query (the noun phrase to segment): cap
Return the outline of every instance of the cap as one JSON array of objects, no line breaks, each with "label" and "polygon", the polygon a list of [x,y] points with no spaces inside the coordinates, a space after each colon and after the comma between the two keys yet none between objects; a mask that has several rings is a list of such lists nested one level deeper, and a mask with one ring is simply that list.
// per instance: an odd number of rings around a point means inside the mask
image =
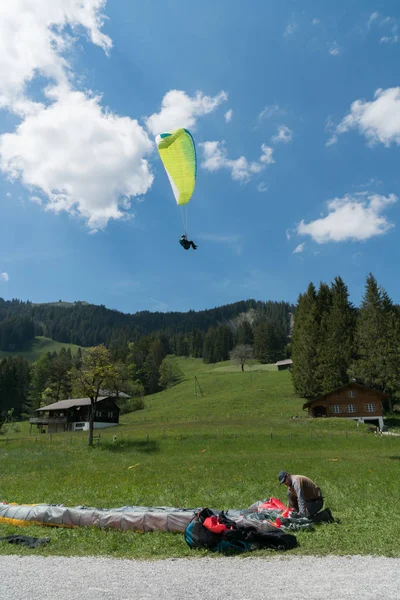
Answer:
[{"label": "cap", "polygon": [[284,471],[280,471],[278,475],[278,479],[280,484],[283,484],[286,478],[289,474],[288,472]]}]

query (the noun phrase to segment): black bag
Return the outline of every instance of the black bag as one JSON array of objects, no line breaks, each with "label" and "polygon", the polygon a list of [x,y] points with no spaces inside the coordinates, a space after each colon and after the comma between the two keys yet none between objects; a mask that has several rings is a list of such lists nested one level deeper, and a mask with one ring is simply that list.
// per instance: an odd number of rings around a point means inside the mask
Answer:
[{"label": "black bag", "polygon": [[[277,550],[288,550],[297,546],[297,540],[295,536],[279,530],[267,532],[258,532],[254,526],[238,526],[223,513],[215,513],[208,508],[204,508],[196,514],[185,530],[185,540],[190,548],[203,548],[225,553],[232,553],[243,552],[258,549],[269,548]],[[203,525],[205,519],[211,516],[218,516],[219,521],[231,528],[218,534],[212,532]]]},{"label": "black bag", "polygon": [[217,516],[210,508],[204,508],[196,514],[192,520],[186,528],[184,533],[185,539],[190,548],[201,548],[212,549],[221,541],[221,535],[212,532],[203,525],[205,519],[211,516]]},{"label": "black bag", "polygon": [[34,548],[40,545],[49,543],[51,539],[47,538],[37,538],[29,536],[15,534],[13,535],[9,535],[4,537],[0,537],[0,542],[6,542],[14,544],[19,544],[30,548]]},{"label": "black bag", "polygon": [[286,551],[294,548],[298,546],[296,537],[292,534],[287,533],[278,529],[275,531],[270,531],[264,532],[252,531],[248,533],[247,541],[256,545],[259,549],[268,548]]}]

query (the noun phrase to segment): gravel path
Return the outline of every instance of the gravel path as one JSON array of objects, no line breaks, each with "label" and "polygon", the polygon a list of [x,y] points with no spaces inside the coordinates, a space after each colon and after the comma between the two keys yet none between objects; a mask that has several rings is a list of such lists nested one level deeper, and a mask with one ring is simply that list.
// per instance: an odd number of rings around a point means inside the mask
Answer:
[{"label": "gravel path", "polygon": [[400,600],[400,560],[380,557],[309,557],[233,558],[171,559],[155,562],[93,558],[84,558],[0,556],[0,600],[201,600],[280,600],[286,598],[296,600]]}]

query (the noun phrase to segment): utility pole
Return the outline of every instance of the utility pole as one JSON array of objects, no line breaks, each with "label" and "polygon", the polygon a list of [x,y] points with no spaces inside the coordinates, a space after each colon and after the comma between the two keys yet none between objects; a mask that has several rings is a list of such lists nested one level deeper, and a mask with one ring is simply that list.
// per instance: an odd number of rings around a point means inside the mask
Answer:
[{"label": "utility pole", "polygon": [[198,393],[197,388],[200,392],[202,397],[203,397],[203,393],[201,389],[200,385],[198,381],[197,376],[195,376],[194,379],[194,397],[197,398]]}]

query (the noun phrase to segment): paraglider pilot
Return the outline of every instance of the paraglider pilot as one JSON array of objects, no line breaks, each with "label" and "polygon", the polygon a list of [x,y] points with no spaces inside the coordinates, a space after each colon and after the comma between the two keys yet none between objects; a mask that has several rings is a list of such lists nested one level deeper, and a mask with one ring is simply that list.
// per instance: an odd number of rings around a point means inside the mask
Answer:
[{"label": "paraglider pilot", "polygon": [[187,239],[187,235],[183,234],[180,239],[179,242],[184,249],[187,250],[189,250],[191,246],[194,250],[197,249],[197,245],[195,245],[193,241]]},{"label": "paraglider pilot", "polygon": [[287,486],[288,508],[292,508],[297,512],[303,516],[313,516],[321,510],[323,506],[323,497],[320,489],[312,480],[307,477],[299,475],[292,475],[285,471],[281,471],[278,475],[279,483]]}]

